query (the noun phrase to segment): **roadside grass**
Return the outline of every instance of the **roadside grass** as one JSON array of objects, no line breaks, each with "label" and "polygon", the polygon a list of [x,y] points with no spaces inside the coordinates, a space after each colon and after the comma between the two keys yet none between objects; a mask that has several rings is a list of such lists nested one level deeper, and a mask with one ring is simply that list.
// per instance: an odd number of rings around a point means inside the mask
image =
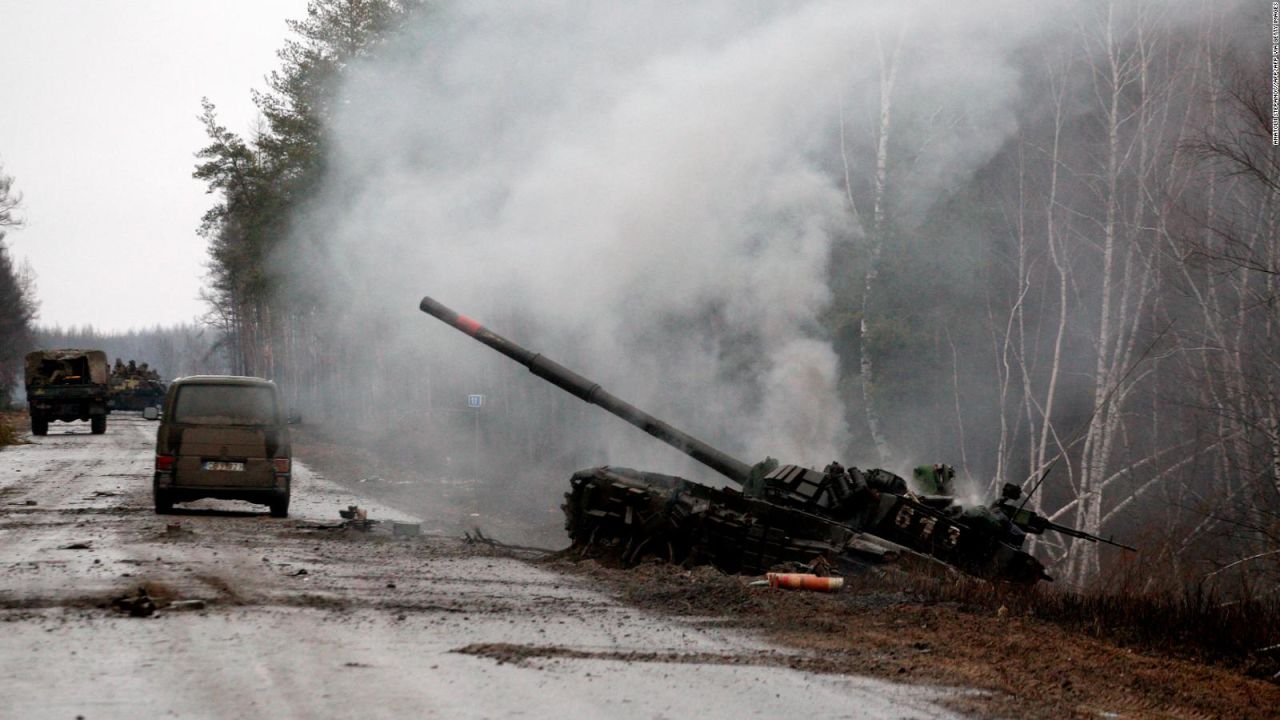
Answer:
[{"label": "roadside grass", "polygon": [[[1029,587],[988,581],[953,572],[914,572],[891,566],[884,572],[856,573],[845,577],[845,591],[829,597],[833,600],[843,597],[850,608],[906,603],[922,607],[948,607],[960,613],[994,618],[1036,620],[1119,647],[1226,668],[1247,676],[1280,684],[1280,602],[1273,587],[1239,586],[1227,592],[1205,581],[1170,590],[1147,590],[1130,587],[1148,579],[1144,573],[1120,572],[1093,590],[1079,591],[1046,582]],[[655,593],[672,591],[676,600],[670,604],[712,614],[717,609],[735,605],[717,593],[721,588],[704,573],[673,589],[641,582],[626,592],[646,602],[654,602]],[[644,579],[651,571],[645,563],[625,569],[613,548],[600,547],[589,558],[601,567]],[[578,550],[557,556],[572,563],[582,556]],[[796,571],[780,566],[774,570]]]},{"label": "roadside grass", "polygon": [[24,439],[21,429],[26,425],[26,413],[19,411],[0,411],[0,447],[11,445],[26,444],[30,441]]},{"label": "roadside grass", "polygon": [[931,578],[914,576],[897,579],[900,589],[926,603],[957,603],[965,609],[993,612],[1002,617],[1031,617],[1122,646],[1176,656],[1233,669],[1252,677],[1280,682],[1280,603],[1273,594],[1268,598],[1226,596],[1200,582],[1177,591],[1143,592],[1126,588],[1078,592],[1047,585],[1026,588],[995,584],[965,577]]}]

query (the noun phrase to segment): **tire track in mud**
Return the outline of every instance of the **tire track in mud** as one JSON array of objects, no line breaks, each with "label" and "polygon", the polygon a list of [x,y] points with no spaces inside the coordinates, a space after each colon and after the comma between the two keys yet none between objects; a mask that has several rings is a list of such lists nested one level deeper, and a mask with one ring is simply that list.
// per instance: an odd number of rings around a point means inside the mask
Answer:
[{"label": "tire track in mud", "polygon": [[[508,643],[477,643],[454,649],[456,653],[488,658],[499,663],[527,663],[531,660],[563,658],[628,662],[713,665],[766,666],[823,671],[824,665],[819,658],[802,653],[777,650],[763,650],[733,653],[606,650],[596,650],[560,645],[513,644]],[[833,668],[828,665],[824,668],[830,672]]]}]

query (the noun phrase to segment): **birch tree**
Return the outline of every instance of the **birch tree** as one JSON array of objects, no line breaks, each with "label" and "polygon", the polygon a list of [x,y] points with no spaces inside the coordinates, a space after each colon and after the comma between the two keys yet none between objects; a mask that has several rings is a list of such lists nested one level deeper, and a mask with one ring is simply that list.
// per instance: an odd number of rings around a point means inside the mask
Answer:
[{"label": "birch tree", "polygon": [[1261,73],[1230,57],[1222,57],[1213,85],[1211,120],[1185,147],[1203,173],[1211,191],[1200,206],[1193,229],[1169,241],[1178,251],[1180,277],[1201,320],[1196,333],[1187,335],[1184,368],[1199,378],[1205,419],[1213,423],[1220,441],[1212,448],[1217,473],[1202,515],[1177,549],[1184,554],[1220,539],[1228,540],[1212,559],[1222,566],[1213,576],[1230,567],[1242,578],[1261,577],[1260,570],[1280,577],[1280,405],[1277,398],[1280,369],[1276,340],[1280,330],[1280,286],[1280,164],[1271,145],[1270,105]]},{"label": "birch tree", "polygon": [[859,211],[853,192],[853,183],[845,142],[843,116],[841,123],[841,144],[845,173],[845,186],[850,209],[859,233],[865,239],[866,261],[859,298],[858,355],[860,396],[869,434],[880,464],[888,465],[891,454],[875,392],[876,364],[872,350],[874,301],[879,290],[879,275],[888,223],[890,145],[893,126],[893,95],[906,29],[899,30],[892,48],[886,50],[878,33],[876,38],[879,61],[878,89],[879,108],[875,129],[875,149],[874,170],[872,178],[870,224],[865,221],[867,214]]}]

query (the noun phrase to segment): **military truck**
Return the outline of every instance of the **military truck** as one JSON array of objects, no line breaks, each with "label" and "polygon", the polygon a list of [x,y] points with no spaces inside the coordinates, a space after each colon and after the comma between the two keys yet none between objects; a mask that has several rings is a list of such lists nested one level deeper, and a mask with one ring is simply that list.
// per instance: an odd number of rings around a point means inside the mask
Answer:
[{"label": "military truck", "polygon": [[106,354],[100,350],[72,349],[40,350],[28,354],[25,359],[25,378],[32,434],[39,436],[46,435],[51,421],[89,421],[94,434],[105,434],[107,424],[109,384],[109,367]]}]

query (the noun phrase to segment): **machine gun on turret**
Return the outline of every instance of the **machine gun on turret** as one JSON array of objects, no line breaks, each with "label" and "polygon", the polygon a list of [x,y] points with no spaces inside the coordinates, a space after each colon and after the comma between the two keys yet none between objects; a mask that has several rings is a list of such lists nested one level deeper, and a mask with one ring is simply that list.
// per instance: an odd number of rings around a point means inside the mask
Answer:
[{"label": "machine gun on turret", "polygon": [[1091,542],[1099,542],[1121,548],[1136,553],[1136,548],[1116,541],[1112,538],[1105,538],[1077,529],[1055,523],[1043,516],[1020,505],[1014,506],[1022,497],[1021,487],[1011,483],[1006,483],[1002,489],[1001,497],[992,507],[1010,521],[1013,526],[1019,529],[1022,533],[1039,535],[1049,531]]}]

